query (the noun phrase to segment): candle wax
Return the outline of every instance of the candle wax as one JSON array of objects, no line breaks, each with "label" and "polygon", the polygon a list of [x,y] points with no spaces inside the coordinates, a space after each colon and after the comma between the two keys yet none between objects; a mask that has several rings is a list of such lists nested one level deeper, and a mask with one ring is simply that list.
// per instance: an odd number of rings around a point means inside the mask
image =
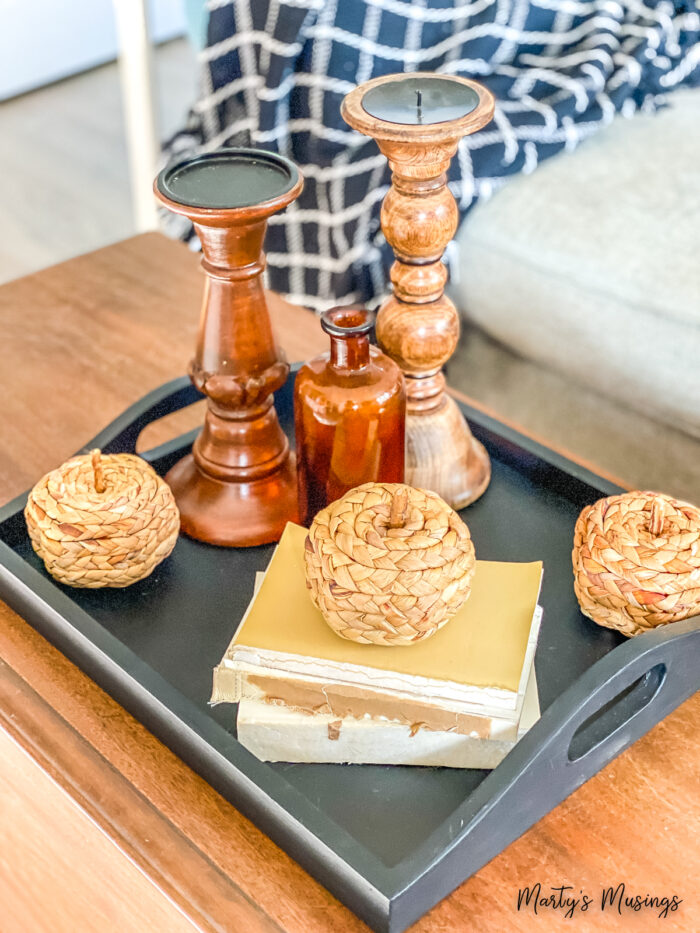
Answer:
[{"label": "candle wax", "polygon": [[479,101],[477,92],[460,82],[444,76],[431,75],[423,77],[399,77],[395,80],[380,84],[368,90],[362,99],[362,107],[370,115],[383,121],[403,125],[428,125],[461,119],[475,109]]},{"label": "candle wax", "polygon": [[217,153],[206,154],[175,166],[162,176],[161,189],[166,196],[177,203],[209,209],[230,209],[250,207],[273,199],[288,191],[296,182],[285,163],[276,160],[273,154],[266,153],[254,154],[250,151],[225,150]]}]

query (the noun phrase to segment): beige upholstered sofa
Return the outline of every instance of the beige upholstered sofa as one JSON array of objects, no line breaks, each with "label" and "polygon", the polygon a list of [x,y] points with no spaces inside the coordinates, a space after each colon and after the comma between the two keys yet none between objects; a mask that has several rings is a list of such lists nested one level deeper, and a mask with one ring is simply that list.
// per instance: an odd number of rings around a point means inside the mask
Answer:
[{"label": "beige upholstered sofa", "polygon": [[666,108],[654,114],[620,117],[572,152],[557,157],[539,167],[533,175],[516,177],[469,215],[459,234],[459,275],[452,294],[465,317],[517,353],[639,411],[700,438],[700,90],[683,90],[668,96]]}]

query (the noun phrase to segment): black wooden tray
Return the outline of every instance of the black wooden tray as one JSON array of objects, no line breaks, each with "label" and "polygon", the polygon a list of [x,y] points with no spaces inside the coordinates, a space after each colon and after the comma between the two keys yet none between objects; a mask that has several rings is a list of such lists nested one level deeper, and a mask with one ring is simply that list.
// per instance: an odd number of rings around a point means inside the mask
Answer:
[{"label": "black wooden tray", "polygon": [[[544,561],[545,571],[541,601],[545,612],[535,661],[543,717],[494,772],[414,767],[264,764],[254,758],[235,740],[235,711],[230,705],[208,708],[213,666],[220,660],[252,594],[255,572],[266,567],[273,548],[218,549],[181,537],[172,556],[147,579],[125,590],[71,590],[52,581],[31,549],[22,514],[26,494],[0,510],[0,596],[378,932],[403,930],[694,692],[700,660],[700,618],[626,640],[582,617],[573,594],[570,558],[574,522],[582,505],[619,490],[603,479],[478,412],[464,407],[476,436],[485,444],[493,460],[493,480],[484,497],[465,512],[480,559]],[[100,447],[107,452],[132,451],[143,426],[200,398],[184,377],[161,387],[133,406],[84,448]],[[151,451],[145,456],[163,474],[192,443],[192,434]],[[292,434],[291,379],[275,399],[283,428]]]}]

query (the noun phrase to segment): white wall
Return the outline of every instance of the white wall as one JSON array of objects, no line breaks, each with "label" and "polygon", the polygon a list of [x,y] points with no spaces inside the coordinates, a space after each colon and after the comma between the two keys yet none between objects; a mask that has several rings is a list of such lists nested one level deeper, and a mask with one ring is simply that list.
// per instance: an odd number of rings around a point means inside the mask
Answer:
[{"label": "white wall", "polygon": [[[112,3],[120,0],[0,0],[0,101],[113,59],[117,56],[117,44]],[[183,34],[185,30],[184,0],[148,0],[151,32],[154,42],[163,41]]]}]

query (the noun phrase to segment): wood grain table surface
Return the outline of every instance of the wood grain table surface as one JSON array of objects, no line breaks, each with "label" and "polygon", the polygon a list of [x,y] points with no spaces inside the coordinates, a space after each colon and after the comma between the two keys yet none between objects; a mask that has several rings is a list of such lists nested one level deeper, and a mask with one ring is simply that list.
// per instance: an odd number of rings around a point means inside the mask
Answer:
[{"label": "wood grain table surface", "polygon": [[[0,929],[3,933],[215,930],[302,933],[367,930],[359,920],[18,616],[0,602]],[[700,930],[700,769],[698,755],[700,696],[696,694],[412,927],[421,933],[468,931],[590,930]],[[4,402],[0,411],[0,501],[8,501],[65,459],[143,393],[184,372],[193,346],[202,286],[197,257],[158,234],[148,233],[0,287],[0,371]],[[326,341],[312,315],[272,298],[271,309],[277,334],[290,360],[302,359],[324,347]],[[540,882],[544,891],[566,884],[594,899],[588,910],[567,921],[561,910],[517,911],[517,889]],[[653,910],[600,913],[600,890],[622,882],[631,895],[677,896],[683,903],[664,920]],[[148,428],[142,444],[149,447],[198,423],[202,412],[189,409]]]}]

